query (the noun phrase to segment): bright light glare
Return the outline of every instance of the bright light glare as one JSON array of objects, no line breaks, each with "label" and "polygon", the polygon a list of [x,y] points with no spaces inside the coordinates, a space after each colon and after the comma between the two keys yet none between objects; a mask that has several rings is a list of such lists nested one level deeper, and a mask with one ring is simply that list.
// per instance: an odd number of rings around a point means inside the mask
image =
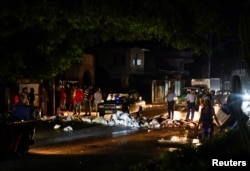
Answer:
[{"label": "bright light glare", "polygon": [[243,96],[243,99],[246,100],[250,100],[250,95],[247,93],[246,92]]}]

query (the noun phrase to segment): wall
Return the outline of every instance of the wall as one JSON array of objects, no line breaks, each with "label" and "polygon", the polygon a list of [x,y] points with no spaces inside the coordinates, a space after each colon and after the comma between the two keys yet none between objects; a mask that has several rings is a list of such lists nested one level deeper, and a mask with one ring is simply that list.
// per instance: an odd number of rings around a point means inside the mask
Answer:
[{"label": "wall", "polygon": [[[103,84],[101,85],[107,86],[111,89],[116,88],[126,89],[130,87],[131,85],[131,74],[144,74],[144,51],[138,48],[98,48],[96,51],[96,66],[98,71],[97,74],[98,84]],[[103,78],[107,79],[110,84],[109,85],[105,85],[105,83],[103,83],[101,79],[105,79]],[[135,65],[135,59],[141,60],[139,61],[141,62]]]},{"label": "wall", "polygon": [[84,85],[95,84],[95,59],[94,55],[90,54],[84,54],[82,57],[82,61],[81,61],[78,63],[73,64],[69,69],[65,72],[66,80],[77,81],[79,81],[80,85]]}]

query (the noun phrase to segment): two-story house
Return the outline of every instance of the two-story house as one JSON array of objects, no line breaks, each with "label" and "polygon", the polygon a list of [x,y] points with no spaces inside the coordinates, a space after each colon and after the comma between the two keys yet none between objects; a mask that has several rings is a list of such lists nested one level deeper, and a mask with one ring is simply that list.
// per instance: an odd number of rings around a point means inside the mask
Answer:
[{"label": "two-story house", "polygon": [[190,52],[162,51],[152,51],[149,49],[143,49],[136,47],[132,48],[99,48],[95,50],[95,55],[96,61],[95,65],[96,69],[96,77],[95,83],[100,86],[109,91],[119,89],[137,89],[143,96],[149,102],[164,102],[164,98],[168,88],[172,86],[176,89],[177,93],[180,93],[181,83],[182,85],[182,76],[188,73],[185,70],[185,64],[193,62],[192,55]]},{"label": "two-story house", "polygon": [[98,48],[95,55],[96,59],[96,84],[102,85],[104,87],[111,90],[114,89],[127,89],[131,87],[131,75],[143,75],[144,73],[144,61],[145,63],[144,55],[144,51],[138,48]]}]

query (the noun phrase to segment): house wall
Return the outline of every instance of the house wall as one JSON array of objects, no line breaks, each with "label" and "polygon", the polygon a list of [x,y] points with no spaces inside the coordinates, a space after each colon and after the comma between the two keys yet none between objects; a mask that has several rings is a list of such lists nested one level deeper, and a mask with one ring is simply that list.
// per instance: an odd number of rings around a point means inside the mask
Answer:
[{"label": "house wall", "polygon": [[[102,71],[106,71],[107,78],[111,79],[110,83],[110,87],[119,88],[129,88],[131,84],[130,78],[131,74],[143,74],[144,72],[144,51],[138,48],[100,48],[96,50],[96,67],[98,67],[102,69]],[[103,74],[103,77],[98,77],[98,79],[105,77]],[[98,74],[102,74],[104,73],[100,73]]]},{"label": "house wall", "polygon": [[[192,54],[189,52],[182,52],[174,51],[176,52],[168,51],[163,52],[157,51],[152,52],[149,50],[146,51],[136,47],[134,48],[99,48],[95,50],[96,59],[97,75],[96,80],[98,84],[110,90],[119,89],[137,89],[141,93],[143,97],[147,98],[147,102],[160,103],[164,101],[162,97],[165,96],[166,84],[161,85],[155,84],[159,82],[157,80],[161,81],[164,80],[170,82],[180,82],[179,90],[183,84],[180,80],[182,80],[184,75],[189,73],[185,71],[185,64],[193,62]],[[102,79],[106,79],[106,83],[103,82]],[[162,91],[158,91],[159,87]]]},{"label": "house wall", "polygon": [[133,48],[131,49],[130,50],[130,73],[137,74],[144,74],[144,68],[145,62],[144,51],[138,48]]},{"label": "house wall", "polygon": [[87,86],[91,84],[94,85],[95,83],[95,59],[94,55],[90,54],[84,54],[82,57],[82,61],[78,63],[73,64],[69,69],[65,72],[66,80],[72,80],[79,81],[80,85],[83,86]]}]

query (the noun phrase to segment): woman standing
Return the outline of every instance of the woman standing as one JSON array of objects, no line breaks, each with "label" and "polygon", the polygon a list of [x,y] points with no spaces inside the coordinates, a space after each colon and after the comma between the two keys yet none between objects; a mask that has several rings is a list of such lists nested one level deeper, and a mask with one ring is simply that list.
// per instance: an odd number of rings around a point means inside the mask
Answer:
[{"label": "woman standing", "polygon": [[211,139],[213,134],[213,117],[220,128],[220,126],[219,122],[215,114],[215,112],[213,106],[211,105],[211,101],[207,99],[205,99],[204,102],[204,106],[202,107],[200,116],[199,121],[197,127],[198,129],[199,127],[199,125],[202,124],[202,139],[206,139],[205,138]]}]

